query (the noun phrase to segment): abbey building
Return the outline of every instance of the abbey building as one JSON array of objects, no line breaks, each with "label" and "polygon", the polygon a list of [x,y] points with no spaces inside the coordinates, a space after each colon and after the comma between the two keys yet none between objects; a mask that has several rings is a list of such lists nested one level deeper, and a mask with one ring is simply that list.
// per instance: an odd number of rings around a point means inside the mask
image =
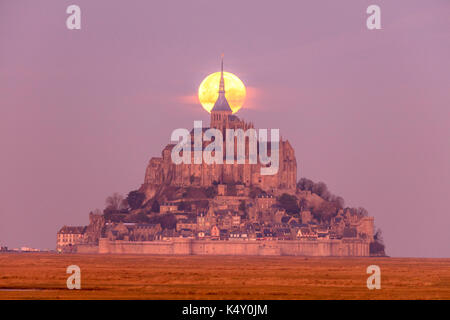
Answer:
[{"label": "abbey building", "polygon": [[[267,192],[278,194],[285,192],[290,193],[295,193],[297,174],[297,164],[294,151],[288,140],[280,140],[278,149],[279,155],[279,167],[276,173],[272,175],[261,175],[261,166],[268,166],[259,162],[253,164],[248,161],[249,149],[249,141],[247,136],[245,143],[245,150],[246,160],[244,164],[229,164],[225,162],[221,164],[207,164],[203,160],[201,164],[189,163],[174,164],[171,157],[171,153],[176,144],[169,144],[163,149],[161,157],[155,157],[150,160],[146,170],[144,182],[141,188],[148,198],[152,198],[157,190],[163,185],[180,186],[178,187],[195,186],[206,187],[215,184],[235,184],[247,187],[258,187]],[[219,96],[211,112],[210,127],[220,130],[225,138],[227,129],[242,130],[254,129],[253,123],[248,123],[232,114],[232,110],[225,96],[225,85],[223,75],[223,63],[219,88]],[[194,130],[192,130],[190,142],[194,143]],[[203,142],[203,148],[211,142]],[[237,154],[236,142],[234,146],[235,150],[234,154]],[[224,137],[224,151],[226,148],[226,142]],[[204,132],[210,128],[202,128]]]}]

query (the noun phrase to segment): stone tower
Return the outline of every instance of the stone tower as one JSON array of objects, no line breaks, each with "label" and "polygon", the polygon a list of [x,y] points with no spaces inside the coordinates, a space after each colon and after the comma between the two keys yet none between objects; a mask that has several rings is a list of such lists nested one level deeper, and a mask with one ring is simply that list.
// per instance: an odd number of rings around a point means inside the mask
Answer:
[{"label": "stone tower", "polygon": [[232,110],[225,96],[225,86],[223,72],[223,56],[222,54],[221,69],[221,74],[219,88],[219,96],[215,103],[213,108],[211,111],[211,116],[210,127],[219,129],[223,132],[225,128],[229,128],[228,124],[229,118],[232,114]]}]

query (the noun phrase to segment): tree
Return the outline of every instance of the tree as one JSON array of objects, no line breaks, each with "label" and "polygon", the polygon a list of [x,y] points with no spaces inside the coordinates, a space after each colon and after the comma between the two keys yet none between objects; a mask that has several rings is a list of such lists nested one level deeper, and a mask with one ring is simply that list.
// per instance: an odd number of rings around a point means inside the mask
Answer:
[{"label": "tree", "polygon": [[383,244],[379,242],[371,242],[369,246],[369,250],[370,254],[377,255],[385,256],[385,248],[384,244]]},{"label": "tree", "polygon": [[124,214],[120,214],[120,212],[116,210],[109,207],[108,207],[104,209],[103,214],[105,221],[119,222],[123,220],[125,216]]},{"label": "tree", "polygon": [[124,197],[120,194],[116,192],[111,195],[107,197],[105,201],[106,207],[114,211],[118,211],[117,212],[123,209],[124,209],[125,202],[124,201]]},{"label": "tree", "polygon": [[113,213],[110,209],[106,208],[105,208],[103,212],[103,214],[105,221],[111,221],[112,219]]},{"label": "tree", "polygon": [[331,218],[335,215],[337,214],[337,209],[335,205],[331,202],[325,201],[320,204],[320,206],[316,209],[315,209],[313,213],[316,219],[322,222],[330,222]]},{"label": "tree", "polygon": [[131,209],[134,210],[140,208],[142,204],[145,199],[145,194],[136,190],[135,191],[131,191],[128,195],[126,200]]},{"label": "tree", "polygon": [[[361,207],[359,207],[358,209],[357,207],[357,212],[359,216],[364,217],[368,216],[368,212],[365,208]],[[380,232],[380,237],[381,235],[381,230],[377,230]]]},{"label": "tree", "polygon": [[183,211],[190,211],[191,209],[191,204],[188,202],[183,201],[181,202],[180,202],[178,206],[178,210]]},{"label": "tree", "polygon": [[382,232],[380,228],[378,228],[374,235],[374,241],[370,243],[369,249],[370,253],[371,254],[385,256],[385,247],[382,235]]},{"label": "tree", "polygon": [[342,208],[343,206],[343,199],[340,197],[335,196],[329,191],[327,186],[325,183],[321,182],[315,183],[311,180],[306,178],[301,178],[298,182],[297,184],[297,188],[304,191],[309,191],[316,194],[322,198],[327,201],[333,201],[337,200],[341,202],[342,202]]},{"label": "tree", "polygon": [[146,214],[143,212],[139,212],[136,217],[137,222],[145,223],[149,222],[149,218],[148,218],[147,214]]},{"label": "tree", "polygon": [[159,223],[160,223],[162,228],[165,229],[172,229],[176,228],[177,218],[176,220],[176,216],[170,213],[159,217]]},{"label": "tree", "polygon": [[288,214],[298,214],[300,211],[300,209],[297,202],[297,198],[295,196],[285,193],[281,195],[281,196],[278,200],[279,203],[282,208],[285,209]]},{"label": "tree", "polygon": [[249,196],[253,199],[257,198],[256,197],[260,195],[264,195],[267,194],[265,191],[258,187],[252,187],[249,193]]},{"label": "tree", "polygon": [[339,196],[333,196],[335,195],[331,196],[331,197],[329,201],[339,210],[344,208],[345,203],[343,198]]},{"label": "tree", "polygon": [[160,211],[160,206],[159,202],[155,199],[152,204],[151,211],[152,212],[159,213]]},{"label": "tree", "polygon": [[321,182],[317,182],[319,183],[314,184],[311,191],[316,194],[323,198],[323,199],[328,201],[331,195],[325,183]]},{"label": "tree", "polygon": [[298,181],[297,186],[297,188],[304,191],[311,191],[314,185],[314,182],[311,180],[306,178],[302,178]]},{"label": "tree", "polygon": [[379,228],[378,228],[374,235],[374,241],[381,243],[383,243],[384,242],[382,234],[382,230]]},{"label": "tree", "polygon": [[307,209],[308,205],[308,203],[306,199],[302,198],[299,203],[299,207],[300,211],[305,211]]}]

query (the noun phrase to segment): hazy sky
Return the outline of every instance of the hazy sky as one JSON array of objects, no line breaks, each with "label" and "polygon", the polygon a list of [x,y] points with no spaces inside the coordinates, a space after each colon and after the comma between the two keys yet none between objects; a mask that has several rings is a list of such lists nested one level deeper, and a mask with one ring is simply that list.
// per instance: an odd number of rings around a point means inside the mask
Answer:
[{"label": "hazy sky", "polygon": [[[237,74],[248,87],[248,101],[238,115],[262,128],[279,128],[296,150],[299,176],[325,182],[332,192],[345,198],[347,205],[366,207],[383,231],[388,254],[394,256],[450,257],[450,0],[440,0],[244,1],[189,0],[179,1],[71,0],[33,1],[0,0],[0,140],[1,154],[0,177],[0,242],[12,248],[25,245],[42,248],[55,248],[57,230],[63,225],[86,225],[90,209],[104,208],[104,198],[114,192],[126,193],[141,186],[149,157],[158,156],[175,128],[191,128],[195,119],[209,123],[209,116],[195,100],[198,85],[206,75],[219,70],[220,53],[225,52],[225,70]],[[66,7],[71,4],[80,5],[82,12],[82,30],[72,32],[66,28]],[[373,3],[381,6],[382,30],[369,31],[366,27],[366,8]]]}]

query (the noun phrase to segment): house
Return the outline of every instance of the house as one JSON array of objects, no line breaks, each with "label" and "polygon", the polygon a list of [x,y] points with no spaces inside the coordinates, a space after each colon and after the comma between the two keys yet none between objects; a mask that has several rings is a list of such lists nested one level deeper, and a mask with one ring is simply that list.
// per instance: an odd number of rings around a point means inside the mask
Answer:
[{"label": "house", "polygon": [[286,216],[286,214],[285,210],[280,210],[280,209],[276,211],[274,215],[274,221],[272,222],[277,223],[282,223],[282,219]]},{"label": "house", "polygon": [[188,238],[193,239],[194,237],[194,232],[192,230],[188,229],[181,229],[179,232],[181,238]]},{"label": "house", "polygon": [[129,230],[129,239],[132,241],[148,241],[157,240],[160,236],[162,229],[160,224],[156,224],[138,223],[133,226],[129,226],[127,229]]},{"label": "house", "polygon": [[235,213],[232,217],[231,223],[232,227],[239,227],[241,222],[241,216]]},{"label": "house", "polygon": [[210,233],[211,235],[211,239],[214,240],[215,240],[219,239],[220,235],[220,230],[217,225],[214,225],[211,229]]},{"label": "house", "polygon": [[255,234],[256,240],[264,240],[264,237],[262,232],[256,232]]},{"label": "house", "polygon": [[56,248],[58,252],[64,251],[75,245],[83,242],[84,235],[86,228],[85,226],[64,226],[57,232],[57,244]]},{"label": "house", "polygon": [[231,214],[229,213],[227,214],[221,215],[219,219],[219,223],[221,227],[221,228],[226,229],[231,229],[231,228],[233,224],[233,219]]},{"label": "house", "polygon": [[220,229],[220,233],[219,236],[220,240],[228,240],[229,238],[229,231],[226,229]]},{"label": "house", "polygon": [[282,227],[280,228],[276,228],[274,232],[274,237],[279,240],[291,240],[291,232],[290,228],[286,227]]},{"label": "house", "polygon": [[160,205],[160,213],[168,213],[178,211],[178,204],[174,202],[167,202]]},{"label": "house", "polygon": [[198,215],[196,218],[197,229],[200,230],[205,230],[209,229],[210,225],[210,221],[207,216],[202,213],[203,214]]},{"label": "house", "polygon": [[313,239],[317,239],[317,234],[314,232],[308,227],[300,227],[297,233],[297,238],[309,240]]},{"label": "house", "polygon": [[253,223],[252,226],[253,230],[258,232],[261,231],[261,225],[258,223]]},{"label": "house", "polygon": [[247,233],[240,230],[234,230],[230,232],[229,236],[229,240],[248,240],[248,235]]},{"label": "house", "polygon": [[227,185],[223,184],[218,184],[217,187],[217,191],[219,196],[225,196],[227,191]]},{"label": "house", "polygon": [[132,223],[125,223],[122,222],[118,223],[108,223],[106,226],[105,234],[108,239],[111,240],[122,240],[129,241],[130,239],[130,232],[131,228],[136,224]]},{"label": "house", "polygon": [[161,232],[160,236],[161,240],[165,241],[169,241],[173,240],[173,238],[179,237],[179,235],[176,231],[175,229],[165,229]]},{"label": "house", "polygon": [[327,239],[331,238],[329,236],[329,230],[326,228],[317,228],[315,231],[317,235],[318,238],[321,239]]},{"label": "house", "polygon": [[183,229],[197,230],[197,219],[191,218],[187,218],[189,219],[182,219],[176,223],[176,230],[179,231]]},{"label": "house", "polygon": [[274,196],[265,194],[264,195],[260,195],[256,198],[256,202],[257,210],[260,211],[264,211],[270,209],[275,203],[276,205],[276,199]]},{"label": "house", "polygon": [[297,220],[293,219],[291,219],[288,224],[290,228],[299,228],[301,225]]},{"label": "house", "polygon": [[263,236],[264,240],[273,240],[273,231],[269,228],[264,228],[263,232]]},{"label": "house", "polygon": [[188,219],[188,217],[189,217],[187,213],[183,212],[178,212],[174,213],[174,214],[177,221],[184,219]]},{"label": "house", "polygon": [[237,196],[245,196],[245,185],[241,184],[236,184],[236,192]]}]

